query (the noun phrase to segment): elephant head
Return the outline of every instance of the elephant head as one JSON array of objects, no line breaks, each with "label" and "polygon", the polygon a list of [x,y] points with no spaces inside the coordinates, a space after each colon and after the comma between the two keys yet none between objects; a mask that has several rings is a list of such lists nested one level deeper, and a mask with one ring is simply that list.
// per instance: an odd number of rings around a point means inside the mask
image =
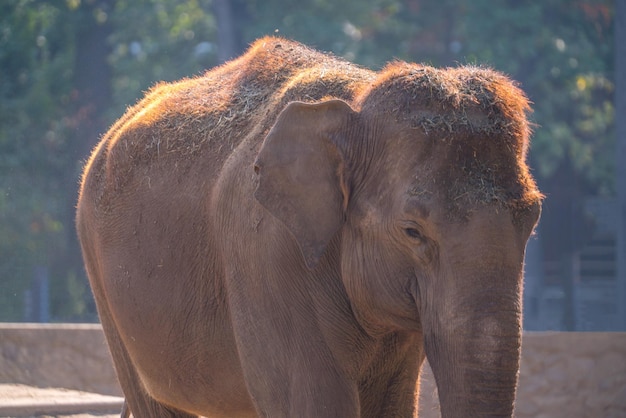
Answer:
[{"label": "elephant head", "polygon": [[541,197],[525,163],[529,135],[527,98],[509,79],[492,70],[468,67],[439,70],[414,64],[394,63],[381,72],[374,84],[361,91],[352,103],[334,99],[312,104],[293,102],[284,108],[264,141],[254,166],[260,177],[255,199],[286,225],[297,242],[309,269],[317,269],[333,238],[339,240],[341,276],[355,316],[362,327],[372,336],[399,331],[422,333],[426,353],[438,385],[443,416],[511,416],[513,409],[520,355],[522,271],[525,245],[540,215]]}]

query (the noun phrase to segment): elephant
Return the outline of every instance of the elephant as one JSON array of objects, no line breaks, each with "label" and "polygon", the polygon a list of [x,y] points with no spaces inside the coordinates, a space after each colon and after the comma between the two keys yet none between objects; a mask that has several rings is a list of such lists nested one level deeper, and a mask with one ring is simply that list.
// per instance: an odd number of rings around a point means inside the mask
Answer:
[{"label": "elephant", "polygon": [[126,403],[122,416],[149,417],[417,417],[420,369],[426,357],[433,369],[443,417],[512,416],[520,361],[523,263],[526,243],[540,217],[542,197],[526,163],[531,132],[529,100],[515,82],[492,68],[462,65],[446,69],[395,60],[376,72],[281,37],[265,37],[254,42],[242,56],[198,76],[156,85],[112,126],[94,149],[84,168],[77,206],[76,225],[87,274]]}]

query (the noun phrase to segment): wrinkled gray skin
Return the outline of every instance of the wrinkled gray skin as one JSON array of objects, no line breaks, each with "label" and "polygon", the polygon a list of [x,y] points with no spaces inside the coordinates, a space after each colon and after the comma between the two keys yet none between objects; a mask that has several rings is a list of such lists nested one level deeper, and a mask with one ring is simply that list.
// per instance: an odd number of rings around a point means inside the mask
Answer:
[{"label": "wrinkled gray skin", "polygon": [[[524,165],[526,143],[514,150],[498,145],[498,134],[491,133],[490,145],[462,157],[481,170],[465,178],[452,168],[461,162],[450,143],[472,140],[494,110],[479,106],[466,112],[473,127],[460,133],[438,127],[436,115],[453,114],[443,98],[432,96],[412,107],[410,100],[400,100],[404,117],[388,101],[404,93],[385,87],[379,95],[370,92],[395,70],[399,78],[422,71],[416,66],[405,75],[399,67],[382,76],[355,68],[348,89],[327,92],[311,99],[310,91],[293,80],[310,69],[337,61],[283,40],[264,39],[240,60],[199,78],[156,88],[112,128],[93,154],[86,168],[78,205],[77,224],[87,270],[128,409],[137,417],[175,416],[242,417],[416,417],[419,369],[427,355],[437,382],[443,417],[512,416],[517,378],[521,332],[521,278],[525,244],[539,216],[540,203]],[[269,87],[250,109],[240,97],[251,84],[270,83],[256,73],[281,73],[264,56],[277,51],[307,56]],[[477,188],[487,180],[493,189],[491,196]],[[457,183],[465,186],[467,193],[450,196]],[[223,123],[238,124],[229,130]]]}]

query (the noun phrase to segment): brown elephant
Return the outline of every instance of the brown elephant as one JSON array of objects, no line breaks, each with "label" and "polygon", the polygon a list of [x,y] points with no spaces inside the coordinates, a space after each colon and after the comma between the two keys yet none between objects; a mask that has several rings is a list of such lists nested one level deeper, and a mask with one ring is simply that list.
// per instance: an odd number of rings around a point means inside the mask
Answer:
[{"label": "brown elephant", "polygon": [[520,357],[522,268],[526,242],[539,217],[541,197],[525,163],[529,137],[527,98],[508,78],[492,70],[472,67],[441,69],[398,61],[375,73],[284,39],[266,38],[257,41],[244,56],[198,77],[156,86],[109,130],[86,165],[78,204],[77,225],[86,267],[127,406],[135,417],[416,417],[420,366],[427,355],[436,379],[443,417],[512,416]]}]

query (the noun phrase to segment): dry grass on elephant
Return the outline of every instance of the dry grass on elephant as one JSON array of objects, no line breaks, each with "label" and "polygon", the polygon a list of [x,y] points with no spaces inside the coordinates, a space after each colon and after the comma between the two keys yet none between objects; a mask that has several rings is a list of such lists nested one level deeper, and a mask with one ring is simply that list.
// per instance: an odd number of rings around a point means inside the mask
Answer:
[{"label": "dry grass on elephant", "polygon": [[85,169],[77,210],[77,227],[87,271],[126,402],[126,410],[136,416],[348,417],[417,416],[420,367],[427,355],[438,386],[442,417],[512,416],[520,360],[522,271],[525,245],[540,215],[541,197],[525,163],[529,140],[528,101],[516,84],[496,71],[480,67],[437,68],[395,61],[377,73],[282,38],[262,38],[241,57],[197,77],[157,85],[110,129],[93,153]]},{"label": "dry grass on elephant", "polygon": [[[301,45],[268,40],[256,43],[246,55],[210,72],[210,78],[202,76],[183,80],[176,83],[161,83],[152,88],[145,99],[138,103],[130,112],[133,116],[124,121],[123,130],[137,130],[138,140],[130,145],[136,147],[130,151],[135,155],[169,153],[193,153],[199,151],[205,143],[217,139],[229,138],[234,141],[258,127],[259,121],[265,130],[269,128],[279,109],[291,101],[314,102],[330,96],[351,100],[358,89],[374,79],[375,74],[335,57],[319,53]],[[154,128],[163,130],[167,139],[162,144],[155,139],[146,138]],[[231,147],[238,145],[232,142]]]},{"label": "dry grass on elephant", "polygon": [[[394,62],[383,69],[375,84],[364,92],[357,102],[363,113],[369,111],[370,102],[373,106],[372,112],[385,114],[400,121],[406,121],[414,128],[423,132],[427,136],[422,140],[440,143],[435,152],[448,154],[447,164],[434,176],[443,184],[450,214],[455,217],[466,218],[470,208],[483,204],[496,203],[509,208],[524,211],[534,202],[541,197],[526,165],[518,163],[525,160],[531,131],[526,115],[531,109],[523,92],[505,76],[491,69],[472,66],[440,69],[417,64]],[[416,194],[433,192],[420,187],[412,192]]]}]

